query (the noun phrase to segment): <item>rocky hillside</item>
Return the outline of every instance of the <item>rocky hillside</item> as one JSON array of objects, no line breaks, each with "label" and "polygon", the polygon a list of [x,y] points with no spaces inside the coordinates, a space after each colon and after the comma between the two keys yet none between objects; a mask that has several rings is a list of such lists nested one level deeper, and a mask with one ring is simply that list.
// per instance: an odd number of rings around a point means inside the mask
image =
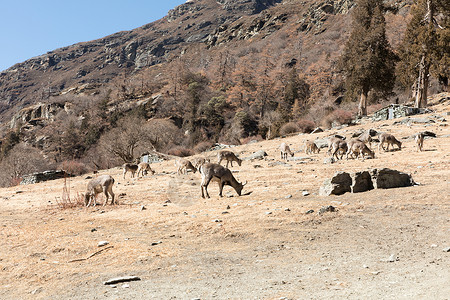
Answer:
[{"label": "rocky hillside", "polygon": [[[9,122],[13,114],[24,107],[73,90],[77,87],[89,85],[92,90],[106,85],[121,74],[133,74],[158,65],[163,70],[166,63],[190,51],[194,51],[200,55],[214,55],[214,49],[220,45],[224,47],[244,47],[236,42],[244,40],[252,43],[282,31],[286,34],[285,38],[290,44],[286,45],[287,49],[292,52],[299,51],[297,43],[301,43],[304,68],[323,56],[328,54],[328,59],[321,68],[328,69],[330,62],[329,56],[337,56],[348,30],[348,12],[354,4],[354,0],[323,0],[319,1],[273,0],[223,0],[219,1],[207,0],[196,0],[187,2],[171,10],[165,18],[130,31],[120,32],[101,39],[72,45],[52,51],[18,64],[0,73],[0,123]],[[400,9],[398,15],[402,20],[408,9],[407,1],[395,1],[394,5]],[[322,54],[320,48],[324,46],[329,47],[328,43],[333,43],[333,48]],[[391,32],[396,35],[402,28]],[[340,28],[333,28],[334,24],[340,24]]]}]

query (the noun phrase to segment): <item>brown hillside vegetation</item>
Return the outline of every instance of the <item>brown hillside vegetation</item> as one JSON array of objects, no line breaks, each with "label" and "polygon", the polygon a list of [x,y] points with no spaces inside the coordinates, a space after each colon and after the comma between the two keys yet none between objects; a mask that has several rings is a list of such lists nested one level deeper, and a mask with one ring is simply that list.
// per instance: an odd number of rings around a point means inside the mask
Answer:
[{"label": "brown hillside vegetation", "polygon": [[[64,180],[0,189],[1,255],[0,299],[213,299],[447,299],[450,292],[448,281],[450,277],[449,227],[450,131],[447,121],[450,111],[448,101],[440,104],[433,103],[433,113],[414,117],[418,122],[393,124],[394,120],[375,122],[364,121],[361,125],[330,130],[317,134],[293,136],[239,146],[231,149],[242,159],[263,148],[269,155],[263,160],[244,160],[242,165],[231,168],[239,181],[249,181],[244,190],[245,196],[238,197],[230,187],[225,187],[223,198],[218,197],[218,186],[213,182],[209,187],[210,199],[200,198],[200,174],[177,175],[173,160],[151,165],[156,175],[139,178],[122,177],[121,169],[102,170],[99,174],[110,174],[117,180],[114,189],[120,205],[60,209],[56,202],[61,201]],[[348,137],[360,128],[371,128],[393,134],[403,142],[401,151],[375,152],[375,159],[339,161],[333,164],[324,164],[325,149],[318,154],[304,155],[304,142],[337,133]],[[417,186],[334,196],[318,196],[318,189],[324,181],[338,171],[352,172],[387,167],[411,174]],[[73,178],[68,182],[71,198],[85,191],[87,175]],[[435,132],[438,137],[425,139],[423,152],[417,152],[413,135],[424,130]],[[279,146],[284,141],[302,160],[290,160],[285,163],[280,159]],[[127,275],[139,276],[142,280],[110,286],[103,285],[104,280]],[[328,205],[334,206],[338,211],[318,214],[319,209]],[[100,241],[108,241],[110,248],[91,256],[101,249],[97,246]],[[216,151],[203,153],[215,160]],[[426,118],[433,119],[428,123],[421,123]],[[315,213],[305,214],[312,209]]]}]

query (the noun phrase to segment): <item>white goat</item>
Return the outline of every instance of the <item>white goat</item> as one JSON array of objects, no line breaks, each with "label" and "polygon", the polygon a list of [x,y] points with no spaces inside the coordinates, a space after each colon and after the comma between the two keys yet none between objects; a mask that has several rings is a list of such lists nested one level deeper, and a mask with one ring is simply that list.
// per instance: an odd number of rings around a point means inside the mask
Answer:
[{"label": "white goat", "polygon": [[103,192],[107,198],[103,204],[104,207],[107,203],[110,194],[112,199],[111,202],[112,205],[115,204],[115,195],[112,190],[113,185],[115,181],[113,177],[109,175],[103,175],[95,178],[90,181],[87,186],[87,190],[85,196],[85,206],[89,207],[93,199],[93,206],[96,206],[96,199],[97,195]]}]

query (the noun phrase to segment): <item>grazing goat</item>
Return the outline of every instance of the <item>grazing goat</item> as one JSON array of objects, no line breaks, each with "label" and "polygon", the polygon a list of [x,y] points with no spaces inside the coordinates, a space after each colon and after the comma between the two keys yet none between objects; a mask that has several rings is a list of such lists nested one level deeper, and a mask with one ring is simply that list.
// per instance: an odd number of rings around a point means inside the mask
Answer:
[{"label": "grazing goat", "polygon": [[[393,146],[394,144],[397,145],[398,149],[401,150],[401,147],[402,143],[396,139],[393,135],[386,133],[381,133],[379,136],[379,138],[380,142],[378,146],[378,150],[379,152],[381,151],[380,148],[383,148],[383,150],[388,151],[389,151],[389,147],[391,144],[393,149],[394,148]],[[383,144],[387,143],[387,148],[385,149],[383,145],[385,145]]]},{"label": "grazing goat", "polygon": [[305,152],[306,154],[317,153],[315,152],[320,153],[320,148],[313,142],[315,141],[306,141],[305,146]]},{"label": "grazing goat", "polygon": [[371,134],[370,136],[370,131],[368,131],[370,130],[366,131],[360,135],[358,135],[360,136],[356,139],[364,143],[368,143],[369,145],[370,150],[371,148],[371,144],[373,140]]},{"label": "grazing goat", "polygon": [[328,149],[327,154],[330,155],[331,155],[332,151],[332,145],[337,141],[342,141],[346,138],[339,135],[334,135],[328,138]]},{"label": "grazing goat", "polygon": [[103,192],[107,198],[103,204],[104,207],[107,203],[110,194],[112,199],[111,202],[112,205],[115,204],[115,195],[112,190],[113,185],[115,181],[113,177],[109,175],[103,175],[93,179],[89,182],[87,186],[87,190],[85,196],[85,206],[90,206],[93,199],[93,206],[96,206],[96,199],[97,195]]},{"label": "grazing goat", "polygon": [[210,197],[208,193],[207,188],[211,180],[218,181],[219,185],[219,196],[222,197],[222,193],[224,185],[229,185],[233,187],[239,196],[241,196],[242,189],[246,183],[240,183],[235,179],[230,170],[224,167],[219,164],[208,163],[200,166],[200,172],[202,177],[201,188],[202,198],[205,198],[204,191],[206,192],[206,195],[209,199]]},{"label": "grazing goat", "polygon": [[423,149],[423,147],[424,135],[425,137],[424,133],[420,132],[422,133],[418,133],[415,137],[415,141],[417,146],[417,151],[422,151]]},{"label": "grazing goat", "polygon": [[151,169],[150,164],[143,162],[142,162],[138,164],[137,176],[139,177],[140,172],[142,176],[143,176],[147,175],[149,171],[153,174],[152,175],[156,172],[155,171]]},{"label": "grazing goat", "polygon": [[239,166],[241,166],[242,160],[237,157],[232,151],[225,150],[221,150],[217,155],[218,160],[218,164],[221,164],[222,159],[227,161],[226,168],[228,168],[228,165],[230,162],[231,166],[232,167],[233,167],[232,163],[233,161],[237,162]]},{"label": "grazing goat", "polygon": [[348,159],[349,154],[353,156],[354,155],[356,155],[356,159],[357,158],[361,155],[363,162],[364,160],[364,154],[368,154],[372,159],[375,158],[374,152],[368,148],[366,144],[363,142],[357,139],[352,139],[354,140],[350,140],[347,144],[348,149],[346,155],[346,159]]},{"label": "grazing goat", "polygon": [[292,158],[294,155],[294,154],[290,149],[290,148],[286,143],[282,143],[280,146],[281,159],[283,159],[287,160],[289,154]]},{"label": "grazing goat", "polygon": [[185,159],[178,158],[175,162],[175,166],[177,166],[177,173],[178,175],[182,174],[186,174],[188,169],[192,171],[193,171],[194,174],[197,170],[197,168],[193,166],[193,165],[189,160]]},{"label": "grazing goat", "polygon": [[[331,146],[331,148],[329,148],[328,153],[331,154],[332,157],[336,157],[337,160],[342,159],[343,155],[347,152],[348,149],[347,142],[341,139],[338,139],[334,140]],[[339,159],[338,156],[338,155],[339,151],[341,155]]]},{"label": "grazing goat", "polygon": [[207,163],[210,163],[210,159],[209,158],[199,157],[194,159],[193,164],[195,168],[199,169],[200,166]]},{"label": "grazing goat", "polygon": [[131,177],[134,178],[135,174],[138,170],[139,166],[137,164],[127,163],[126,163],[122,165],[123,171],[123,177],[125,180],[125,176],[127,172],[129,172],[131,173]]}]

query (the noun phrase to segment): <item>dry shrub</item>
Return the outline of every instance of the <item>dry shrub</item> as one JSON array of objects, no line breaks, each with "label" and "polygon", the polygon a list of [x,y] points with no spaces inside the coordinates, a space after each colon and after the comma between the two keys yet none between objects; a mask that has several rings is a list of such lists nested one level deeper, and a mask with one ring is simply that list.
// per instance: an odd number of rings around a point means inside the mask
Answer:
[{"label": "dry shrub", "polygon": [[286,135],[296,133],[300,131],[300,127],[294,122],[289,122],[281,126],[280,131],[280,135]]},{"label": "dry shrub", "polygon": [[298,121],[297,120],[297,124],[300,129],[301,132],[306,133],[311,133],[316,127],[315,123],[314,122],[309,120],[302,119]]},{"label": "dry shrub", "polygon": [[61,198],[56,196],[56,200],[55,198],[57,204],[60,209],[65,209],[77,207],[81,207],[85,206],[84,195],[77,192],[77,194],[73,196],[70,195],[70,179],[66,178],[65,177],[64,184]]},{"label": "dry shrub", "polygon": [[168,154],[171,155],[182,157],[185,157],[190,156],[195,154],[193,150],[179,146],[173,148],[168,151]]},{"label": "dry shrub", "polygon": [[261,135],[257,135],[255,136],[251,136],[244,138],[240,139],[240,142],[242,145],[247,144],[254,142],[264,141],[262,140],[264,140]]},{"label": "dry shrub", "polygon": [[74,175],[81,175],[89,172],[89,170],[85,164],[81,162],[73,160],[67,160],[60,163],[59,168],[69,174]]},{"label": "dry shrub", "polygon": [[194,148],[194,152],[197,153],[201,153],[206,151],[210,149],[213,145],[213,143],[206,141],[205,141],[198,143]]},{"label": "dry shrub", "polygon": [[323,126],[328,128],[332,127],[333,124],[348,124],[353,120],[352,113],[349,111],[344,110],[340,109],[337,109],[323,119],[322,122]]}]

